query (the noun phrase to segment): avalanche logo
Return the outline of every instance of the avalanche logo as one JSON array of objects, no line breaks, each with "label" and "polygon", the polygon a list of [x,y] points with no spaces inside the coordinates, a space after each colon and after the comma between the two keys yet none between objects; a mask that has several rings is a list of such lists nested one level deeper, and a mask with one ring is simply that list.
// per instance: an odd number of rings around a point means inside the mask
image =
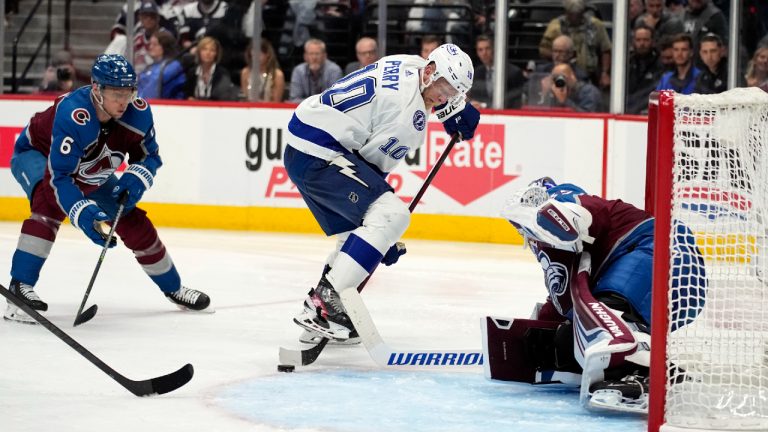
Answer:
[{"label": "avalanche logo", "polygon": [[146,110],[148,106],[147,102],[143,99],[138,97],[133,100],[132,104],[137,110],[142,111]]},{"label": "avalanche logo", "polygon": [[91,185],[101,185],[114,173],[121,164],[124,158],[124,154],[117,152],[112,152],[107,146],[103,146],[100,153],[93,159],[87,161],[83,161],[79,167],[77,179],[83,183]]},{"label": "avalanche logo", "polygon": [[426,125],[426,117],[424,112],[420,110],[418,110],[414,113],[413,118],[413,124],[416,130],[421,131],[423,131]]},{"label": "avalanche logo", "polygon": [[81,108],[77,108],[71,112],[71,116],[72,120],[78,125],[83,126],[90,120],[90,113],[85,109]]},{"label": "avalanche logo", "polygon": [[565,315],[562,307],[560,303],[560,297],[565,294],[568,286],[568,271],[562,263],[556,262],[552,262],[549,256],[544,252],[540,252],[537,257],[545,274],[545,282],[553,304],[561,315]]}]

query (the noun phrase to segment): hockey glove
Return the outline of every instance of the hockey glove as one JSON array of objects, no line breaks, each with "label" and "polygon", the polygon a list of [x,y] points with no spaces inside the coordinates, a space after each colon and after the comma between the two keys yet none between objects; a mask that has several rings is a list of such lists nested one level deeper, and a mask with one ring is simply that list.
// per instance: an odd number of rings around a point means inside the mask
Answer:
[{"label": "hockey glove", "polygon": [[[479,122],[480,114],[478,110],[468,103],[464,103],[464,107],[460,110],[456,109],[453,113],[447,114],[447,118],[443,119],[438,112],[438,117],[443,123],[444,129],[449,135],[460,134],[462,140],[467,140],[473,137]],[[441,110],[441,107],[437,107],[436,110]]]},{"label": "hockey glove", "polygon": [[400,242],[396,242],[386,253],[383,257],[381,262],[386,266],[389,266],[396,263],[399,259],[400,256],[404,255],[407,251],[404,243]]},{"label": "hockey glove", "polygon": [[122,194],[127,194],[127,198],[125,202],[125,208],[130,209],[136,206],[143,194],[153,183],[153,175],[146,167],[136,164],[131,164],[126,170],[118,181],[117,185],[112,189],[112,197],[118,200]]},{"label": "hockey glove", "polygon": [[[106,235],[100,228],[98,224],[110,220],[109,216],[93,201],[84,199],[75,203],[71,209],[68,215],[72,224],[77,227],[82,231],[96,244],[103,247],[106,245]],[[114,236],[108,247],[113,247],[117,244]]]}]

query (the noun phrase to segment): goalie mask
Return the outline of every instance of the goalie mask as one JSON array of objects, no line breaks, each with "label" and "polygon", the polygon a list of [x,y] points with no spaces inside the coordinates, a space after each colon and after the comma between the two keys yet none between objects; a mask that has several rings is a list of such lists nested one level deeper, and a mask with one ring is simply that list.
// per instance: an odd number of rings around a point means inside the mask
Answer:
[{"label": "goalie mask", "polygon": [[507,201],[501,212],[501,216],[508,220],[517,230],[524,240],[523,245],[525,246],[529,245],[529,240],[535,239],[534,235],[526,229],[525,224],[521,219],[521,211],[525,214],[531,212],[535,213],[535,209],[548,200],[549,196],[545,187],[544,187],[533,182],[528,186],[516,191],[512,195]]}]

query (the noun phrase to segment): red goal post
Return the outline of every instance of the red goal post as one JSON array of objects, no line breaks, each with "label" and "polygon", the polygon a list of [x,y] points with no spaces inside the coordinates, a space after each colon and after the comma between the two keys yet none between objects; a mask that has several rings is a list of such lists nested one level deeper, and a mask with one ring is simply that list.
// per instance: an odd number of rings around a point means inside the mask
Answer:
[{"label": "red goal post", "polygon": [[[740,88],[717,95],[681,95],[668,91],[652,94],[649,106],[645,206],[655,216],[651,360],[648,431],[768,431],[768,256],[768,94],[756,88]],[[675,251],[675,238],[682,232],[692,235],[703,258],[703,268],[692,269],[701,262],[684,262]],[[691,271],[707,275],[704,289],[688,286]]]}]

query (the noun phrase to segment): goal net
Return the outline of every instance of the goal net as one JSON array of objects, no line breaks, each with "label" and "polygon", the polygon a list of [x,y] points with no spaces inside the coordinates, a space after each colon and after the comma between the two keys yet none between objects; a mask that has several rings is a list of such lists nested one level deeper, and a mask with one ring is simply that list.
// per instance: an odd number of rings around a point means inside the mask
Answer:
[{"label": "goal net", "polygon": [[[662,92],[652,98],[649,114],[648,156],[646,206],[656,217],[652,330],[652,350],[649,431],[768,431],[768,94],[756,88],[740,88],[717,95],[679,95],[672,92]],[[685,238],[695,242],[701,260],[681,259],[680,246]]]}]

